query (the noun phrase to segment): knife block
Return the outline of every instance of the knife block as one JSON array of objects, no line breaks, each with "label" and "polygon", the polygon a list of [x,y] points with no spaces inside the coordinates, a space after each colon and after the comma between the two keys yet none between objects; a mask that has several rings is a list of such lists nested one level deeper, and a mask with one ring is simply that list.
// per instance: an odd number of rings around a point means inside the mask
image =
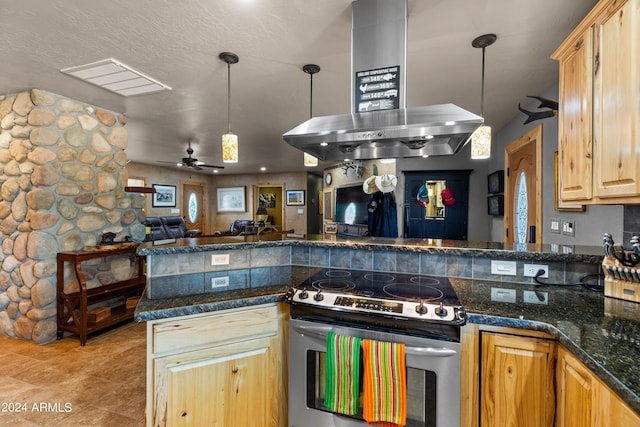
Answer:
[{"label": "knife block", "polygon": [[640,303],[640,264],[635,267],[627,267],[613,257],[604,257],[602,264],[602,268],[605,275],[604,290],[604,295],[610,297]]}]

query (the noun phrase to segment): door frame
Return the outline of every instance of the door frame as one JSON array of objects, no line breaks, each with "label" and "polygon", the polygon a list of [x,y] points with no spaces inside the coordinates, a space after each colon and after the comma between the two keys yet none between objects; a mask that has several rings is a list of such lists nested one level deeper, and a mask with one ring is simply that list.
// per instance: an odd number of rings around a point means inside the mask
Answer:
[{"label": "door frame", "polygon": [[[535,238],[536,245],[542,243],[542,175],[543,171],[542,166],[542,124],[539,124],[505,147],[505,171],[507,171],[505,180],[504,221],[503,241],[508,243],[508,230],[511,224],[512,210],[510,193],[514,190],[515,183],[513,177],[509,174],[510,155],[532,141],[535,143],[536,165],[536,171],[534,184],[536,201],[535,224],[536,229]],[[512,237],[516,230],[511,230]]]},{"label": "door frame", "polygon": [[280,194],[277,196],[281,197],[282,202],[281,206],[282,228],[284,231],[286,228],[286,204],[284,199],[285,189],[285,182],[279,183],[257,183],[252,185],[253,199],[253,206],[251,214],[253,220],[257,223],[257,217],[256,212],[259,205],[259,198],[260,188],[265,187],[271,187],[280,188]]}]

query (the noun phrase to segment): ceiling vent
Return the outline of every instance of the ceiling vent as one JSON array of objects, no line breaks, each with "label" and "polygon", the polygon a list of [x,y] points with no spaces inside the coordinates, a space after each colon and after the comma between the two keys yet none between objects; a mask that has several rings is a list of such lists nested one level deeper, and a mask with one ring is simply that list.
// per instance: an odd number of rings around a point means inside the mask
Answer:
[{"label": "ceiling vent", "polygon": [[129,96],[145,94],[164,91],[172,88],[112,58],[103,60],[79,66],[62,69],[61,72],[123,96]]}]

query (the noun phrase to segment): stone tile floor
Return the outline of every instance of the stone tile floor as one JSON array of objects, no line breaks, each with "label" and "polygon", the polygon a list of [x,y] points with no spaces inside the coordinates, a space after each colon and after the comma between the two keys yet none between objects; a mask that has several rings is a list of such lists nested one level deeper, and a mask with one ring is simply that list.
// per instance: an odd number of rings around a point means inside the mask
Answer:
[{"label": "stone tile floor", "polygon": [[33,427],[38,426],[54,427],[63,426],[103,426],[144,427],[146,360],[146,323],[129,322],[115,328],[90,335],[84,348],[80,346],[78,337],[73,335],[45,345],[38,345],[22,340],[0,337],[0,425]]}]

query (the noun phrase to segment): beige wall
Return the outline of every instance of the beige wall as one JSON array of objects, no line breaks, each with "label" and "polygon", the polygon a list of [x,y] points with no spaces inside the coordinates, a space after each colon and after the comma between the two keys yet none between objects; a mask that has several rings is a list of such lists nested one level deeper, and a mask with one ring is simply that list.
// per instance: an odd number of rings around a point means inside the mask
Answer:
[{"label": "beige wall", "polygon": [[[306,190],[307,178],[307,172],[291,173],[277,173],[226,175],[219,175],[195,173],[190,170],[178,170],[174,168],[142,164],[132,162],[126,166],[130,177],[140,177],[145,179],[148,187],[154,184],[176,185],[176,209],[180,209],[181,203],[180,182],[185,181],[205,182],[206,188],[207,222],[203,232],[210,234],[218,230],[226,230],[235,219],[255,219],[255,213],[257,209],[254,193],[255,187],[283,186],[283,194],[287,190]],[[246,212],[222,213],[217,213],[217,188],[240,187],[245,186],[245,200]],[[303,206],[284,206],[284,225],[286,229],[293,229],[302,233],[306,232],[307,210],[308,202]],[[152,208],[152,195],[148,195],[145,212],[150,216],[176,215],[182,213],[172,213],[172,208]],[[300,208],[302,213],[297,213]]]}]

